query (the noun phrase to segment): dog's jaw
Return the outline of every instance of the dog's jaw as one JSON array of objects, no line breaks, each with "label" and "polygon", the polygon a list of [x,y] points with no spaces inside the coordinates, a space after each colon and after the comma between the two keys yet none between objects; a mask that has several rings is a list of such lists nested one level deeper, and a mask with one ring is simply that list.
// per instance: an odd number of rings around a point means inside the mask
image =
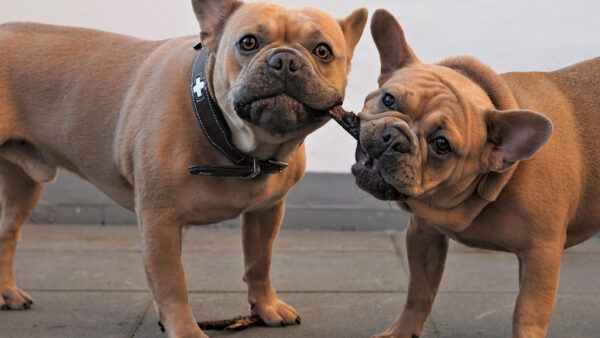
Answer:
[{"label": "dog's jaw", "polygon": [[315,109],[298,101],[294,98],[283,93],[273,97],[261,98],[245,105],[236,105],[226,102],[227,107],[225,115],[227,121],[243,131],[242,133],[233,133],[232,138],[235,145],[243,152],[262,159],[274,158],[279,160],[286,161],[304,140],[306,136],[319,128],[329,121],[328,112]]},{"label": "dog's jaw", "polygon": [[286,162],[290,160],[307,135],[320,127],[328,121],[328,119],[324,119],[318,123],[298,128],[291,132],[282,134],[274,134],[266,130],[259,126],[244,120],[238,115],[233,106],[229,104],[221,105],[224,117],[230,129],[234,131],[231,136],[234,146],[241,151],[253,157],[261,159],[275,159]]},{"label": "dog's jaw", "polygon": [[302,103],[294,97],[285,93],[280,93],[272,96],[262,97],[252,101],[244,103],[234,103],[236,114],[246,121],[261,127],[272,134],[277,135],[284,135],[306,125],[316,123],[327,117],[326,111],[316,109],[306,104]]},{"label": "dog's jaw", "polygon": [[215,57],[214,55],[209,58],[207,69],[207,75],[209,91],[223,112],[223,116],[228,126],[232,130],[231,137],[233,145],[242,152],[248,155],[262,160],[275,159],[281,161],[288,162],[294,156],[295,152],[302,143],[306,136],[326,123],[329,120],[326,118],[316,124],[297,129],[292,132],[281,135],[273,134],[256,125],[242,119],[237,113],[235,109],[230,96],[231,90],[229,84],[225,81],[218,82],[227,77],[214,75],[220,70],[215,66]]},{"label": "dog's jaw", "polygon": [[352,173],[355,177],[356,183],[359,187],[380,200],[397,201],[405,200],[407,196],[401,193],[391,185],[385,181],[380,170],[378,160],[372,158],[366,154],[358,142],[355,155],[356,157],[356,164],[353,165],[351,169]]}]

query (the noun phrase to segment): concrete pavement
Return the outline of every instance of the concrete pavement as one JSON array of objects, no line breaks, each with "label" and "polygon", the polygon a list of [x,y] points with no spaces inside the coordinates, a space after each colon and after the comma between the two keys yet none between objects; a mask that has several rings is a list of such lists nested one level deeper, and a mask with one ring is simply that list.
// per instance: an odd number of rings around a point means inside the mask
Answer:
[{"label": "concrete pavement", "polygon": [[[144,276],[135,226],[31,225],[27,224],[18,250],[15,269],[18,284],[33,296],[36,303],[31,311],[0,311],[0,337],[163,337],[156,324],[156,316]],[[282,328],[252,328],[237,333],[207,332],[211,337],[367,337],[385,329],[399,312],[405,299],[408,280],[403,245],[403,232],[386,231],[356,231],[283,230],[277,240],[271,276],[281,298],[295,307],[302,317],[302,325]],[[510,335],[511,318],[517,291],[517,260],[510,254],[470,249],[452,244],[442,284],[432,314],[426,324],[425,337],[505,337]],[[249,313],[242,276],[242,259],[239,229],[192,227],[185,231],[183,257],[192,307],[197,320],[221,319]],[[600,238],[596,237],[565,252],[556,309],[548,333],[548,337],[600,337]]]}]

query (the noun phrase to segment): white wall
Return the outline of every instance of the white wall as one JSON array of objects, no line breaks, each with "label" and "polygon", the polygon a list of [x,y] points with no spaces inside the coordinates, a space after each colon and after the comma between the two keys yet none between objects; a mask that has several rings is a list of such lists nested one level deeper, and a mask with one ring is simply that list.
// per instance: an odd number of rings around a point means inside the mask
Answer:
[{"label": "white wall", "polygon": [[[466,54],[476,56],[499,72],[523,70],[553,70],[591,57],[600,56],[600,2],[589,0],[375,0],[368,1],[349,0],[270,0],[288,7],[311,6],[319,8],[339,17],[344,16],[356,7],[365,6],[372,12],[378,8],[386,8],[396,15],[404,28],[408,41],[422,61],[434,62],[449,56]],[[93,1],[59,0],[0,0],[0,22],[15,21],[30,21],[87,27],[113,31],[149,39],[161,39],[175,36],[197,34],[198,28],[189,0],[115,0]],[[319,171],[348,172],[352,163],[355,144],[334,122],[330,123],[307,138],[308,170]],[[366,94],[375,88],[379,67],[378,55],[367,28],[355,54],[345,105],[347,109],[359,111]]]}]

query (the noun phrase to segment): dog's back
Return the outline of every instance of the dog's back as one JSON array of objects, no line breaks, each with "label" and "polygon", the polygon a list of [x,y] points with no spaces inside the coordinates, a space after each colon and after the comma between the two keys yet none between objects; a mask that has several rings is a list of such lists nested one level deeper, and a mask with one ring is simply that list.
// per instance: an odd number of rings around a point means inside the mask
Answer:
[{"label": "dog's back", "polygon": [[[30,130],[22,133],[40,132],[44,130],[52,134],[35,136],[39,139],[51,139],[57,136],[57,129],[41,128],[46,125],[63,126],[69,121],[76,121],[76,116],[65,116],[68,112],[76,110],[69,106],[75,104],[86,107],[90,111],[88,123],[97,123],[98,127],[105,125],[109,116],[116,116],[139,67],[152,51],[156,48],[156,44],[115,34],[86,29],[28,23],[8,23],[0,26],[0,95],[2,99],[0,119],[4,122],[8,118],[12,119],[10,123],[1,123],[11,129],[0,131],[0,145],[5,141],[5,135],[12,134],[14,138],[22,135],[20,125],[28,125]],[[128,78],[132,81],[123,81]]]},{"label": "dog's back", "polygon": [[[556,144],[547,148],[556,153],[549,154],[550,150],[542,149],[539,157],[546,160],[552,160],[553,164],[546,166],[553,168],[554,173],[547,173],[551,176],[557,175],[557,181],[572,182],[579,189],[579,196],[564,202],[571,204],[568,232],[567,247],[578,243],[592,236],[600,230],[600,57],[592,59],[552,72],[509,73],[501,75],[509,85],[521,107],[538,111],[548,116],[553,121],[554,131],[550,142]],[[563,189],[557,184],[556,189],[557,204],[561,202]]]},{"label": "dog's back", "polygon": [[[115,100],[115,96],[124,97],[132,83],[122,80],[127,78],[134,79],[135,73],[160,42],[150,42],[116,34],[87,29],[29,23],[9,23],[0,25],[0,79],[3,91],[10,91],[9,96],[22,98],[17,102],[11,102],[19,107],[18,112],[53,110],[54,118],[63,119],[59,111],[69,110],[64,105],[70,99],[89,101],[89,105],[103,108],[106,111],[114,111],[115,107],[105,107],[107,101],[118,105],[123,100]],[[102,100],[109,95],[113,100]],[[35,124],[35,120],[30,120],[28,124]]]},{"label": "dog's back", "polygon": [[[175,48],[168,41],[149,41],[95,30],[29,23],[10,23],[0,25],[0,119],[0,158],[18,164],[35,182],[45,182],[53,179],[56,173],[56,167],[62,167],[81,175],[85,171],[85,177],[93,183],[116,190],[123,190],[124,184],[116,163],[115,142],[120,117],[128,107],[127,102],[133,100],[146,86],[144,72],[158,68],[154,61]],[[120,204],[131,204],[129,198]],[[118,201],[125,199],[111,196]]]}]

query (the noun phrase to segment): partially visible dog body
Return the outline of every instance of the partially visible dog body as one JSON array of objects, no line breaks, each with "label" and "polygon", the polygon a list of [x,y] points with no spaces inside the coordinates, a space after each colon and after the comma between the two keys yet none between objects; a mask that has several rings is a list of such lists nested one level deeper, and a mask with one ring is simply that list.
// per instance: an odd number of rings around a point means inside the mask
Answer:
[{"label": "partially visible dog body", "polygon": [[514,252],[519,260],[519,291],[513,317],[513,337],[544,337],[552,315],[558,284],[562,250],[594,236],[600,229],[600,57],[553,72],[510,73],[499,75],[472,57],[451,58],[434,65],[422,64],[406,42],[401,27],[390,13],[379,9],[372,18],[371,31],[381,57],[380,88],[369,95],[360,114],[361,130],[356,163],[352,170],[360,187],[381,199],[396,200],[399,206],[410,213],[406,242],[410,276],[407,299],[401,315],[385,332],[375,337],[413,337],[422,333],[423,324],[430,312],[443,273],[449,238],[470,246]]},{"label": "partially visible dog body", "polygon": [[232,165],[230,161],[207,140],[196,120],[190,92],[190,76],[193,62],[198,52],[192,48],[198,41],[193,37],[152,42],[92,30],[23,23],[0,24],[0,192],[1,210],[0,253],[0,305],[5,309],[27,309],[32,303],[31,297],[17,287],[13,273],[13,259],[21,227],[36,205],[44,183],[53,180],[59,167],[72,171],[92,183],[118,203],[137,213],[143,258],[148,280],[162,321],[170,337],[205,337],[198,327],[189,305],[181,259],[181,229],[185,224],[210,224],[241,215],[246,282],[252,311],[270,325],[299,324],[299,317],[292,307],[279,300],[271,283],[269,271],[273,244],[283,217],[285,196],[303,175],[305,166],[303,140],[307,135],[328,121],[326,111],[343,101],[353,51],[360,38],[367,19],[366,9],[359,9],[340,21],[312,7],[293,10],[267,3],[245,3],[233,0],[192,0],[193,7],[200,24],[202,43],[211,51],[207,66],[208,90],[222,111],[236,148],[251,158],[289,162],[289,167],[279,174],[263,175],[251,179],[190,176],[187,169],[190,164]]}]

